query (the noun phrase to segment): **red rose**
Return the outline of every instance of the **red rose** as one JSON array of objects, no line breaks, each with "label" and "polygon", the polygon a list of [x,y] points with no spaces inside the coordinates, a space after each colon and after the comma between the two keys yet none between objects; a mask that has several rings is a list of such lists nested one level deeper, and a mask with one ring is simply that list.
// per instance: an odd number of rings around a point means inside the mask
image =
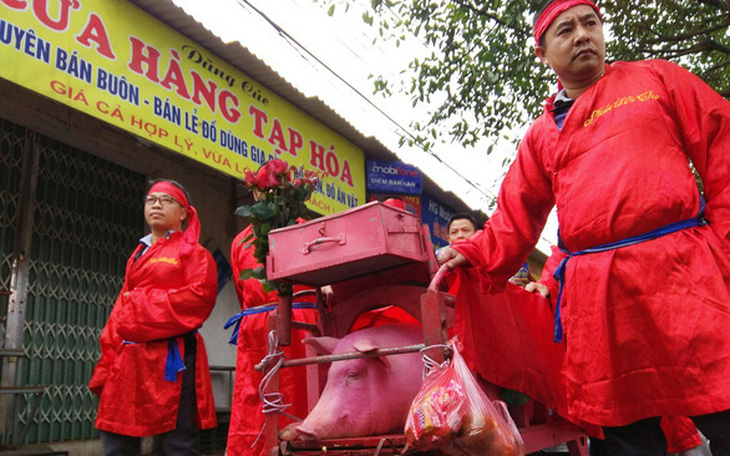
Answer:
[{"label": "red rose", "polygon": [[285,173],[288,168],[288,164],[284,160],[278,159],[273,159],[268,162],[266,166],[270,169],[270,173],[281,174]]},{"label": "red rose", "polygon": [[255,175],[250,170],[246,170],[245,177],[245,185],[250,188],[255,187],[257,183],[257,180]]},{"label": "red rose", "polygon": [[268,173],[266,167],[261,167],[256,174],[256,180],[257,184],[256,184],[258,188],[264,190],[269,188],[268,185]]},{"label": "red rose", "polygon": [[280,186],[282,182],[282,175],[283,174],[270,172],[267,177],[268,181],[267,183],[268,185],[267,189],[268,188],[274,188]]},{"label": "red rose", "polygon": [[256,178],[259,188],[266,190],[280,186],[282,182],[282,176],[286,173],[288,166],[286,162],[280,159],[273,159],[262,166],[256,174]]}]

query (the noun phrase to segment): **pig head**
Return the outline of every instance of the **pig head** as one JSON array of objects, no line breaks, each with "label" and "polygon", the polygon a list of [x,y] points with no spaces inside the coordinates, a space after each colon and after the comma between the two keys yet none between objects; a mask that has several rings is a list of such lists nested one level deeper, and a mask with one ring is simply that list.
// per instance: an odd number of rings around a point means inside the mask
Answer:
[{"label": "pig head", "polygon": [[[353,437],[402,432],[410,404],[421,386],[423,365],[418,352],[381,357],[363,358],[333,362],[329,368],[326,385],[318,402],[307,418],[296,427],[296,432],[301,438],[318,440],[328,438]],[[394,324],[368,328],[349,334],[341,339],[326,337],[304,339],[305,343],[313,347],[320,354],[335,354],[351,352],[369,352],[374,350],[423,343],[423,332],[419,325]],[[290,434],[289,439],[296,436]]]}]

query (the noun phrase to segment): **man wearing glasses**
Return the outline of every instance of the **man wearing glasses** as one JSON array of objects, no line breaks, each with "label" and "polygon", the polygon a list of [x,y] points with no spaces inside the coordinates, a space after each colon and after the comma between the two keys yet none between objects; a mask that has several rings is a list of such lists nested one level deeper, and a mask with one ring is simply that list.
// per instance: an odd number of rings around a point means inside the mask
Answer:
[{"label": "man wearing glasses", "polygon": [[[217,289],[216,266],[211,254],[198,244],[200,225],[195,211],[184,188],[175,181],[161,180],[153,184],[144,200],[144,215],[151,232],[142,238],[127,262],[124,284],[100,337],[101,356],[88,387],[100,397],[96,426],[101,432],[104,455],[141,455],[141,437],[158,436],[164,455],[196,455],[197,429],[213,428],[216,424],[215,411],[206,353],[202,337],[197,331],[208,317],[215,303]],[[182,230],[185,219],[189,227]]]}]

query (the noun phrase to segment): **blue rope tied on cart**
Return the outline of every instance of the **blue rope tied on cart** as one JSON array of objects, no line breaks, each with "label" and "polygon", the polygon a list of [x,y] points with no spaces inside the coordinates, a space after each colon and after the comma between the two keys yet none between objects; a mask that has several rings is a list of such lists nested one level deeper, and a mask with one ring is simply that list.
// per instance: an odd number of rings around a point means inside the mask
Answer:
[{"label": "blue rope tied on cart", "polygon": [[646,233],[610,243],[605,244],[571,253],[565,248],[559,235],[559,247],[561,251],[567,255],[561,262],[554,272],[553,277],[559,282],[559,290],[557,300],[555,305],[554,328],[554,342],[561,343],[563,339],[563,329],[561,319],[561,303],[565,280],[565,273],[568,260],[572,257],[612,250],[628,246],[655,239],[671,233],[692,227],[706,225],[708,221],[704,220],[705,199],[700,195],[700,207],[697,216],[694,218],[672,223]]},{"label": "blue rope tied on cart", "polygon": [[[267,305],[256,307],[246,309],[231,317],[224,325],[224,329],[227,329],[235,325],[231,336],[228,342],[230,344],[237,345],[238,336],[241,322],[243,318],[249,315],[273,311],[278,307],[278,304],[273,304],[271,305]],[[304,302],[294,302],[292,305],[292,309],[316,309],[317,305],[316,303]]]}]

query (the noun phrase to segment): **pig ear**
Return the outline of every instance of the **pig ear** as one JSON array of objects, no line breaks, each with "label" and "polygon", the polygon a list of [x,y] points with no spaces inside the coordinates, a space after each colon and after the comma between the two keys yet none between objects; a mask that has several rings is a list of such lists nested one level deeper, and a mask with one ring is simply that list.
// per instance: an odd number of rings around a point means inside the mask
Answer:
[{"label": "pig ear", "polygon": [[302,342],[307,345],[313,348],[318,355],[325,355],[330,354],[334,352],[335,348],[340,341],[340,339],[338,338],[326,336],[318,337],[305,338]]},{"label": "pig ear", "polygon": [[380,347],[369,341],[365,340],[360,340],[353,343],[353,348],[357,351],[361,353],[366,353],[375,351],[379,349]]},{"label": "pig ear", "polygon": [[[365,341],[358,341],[353,344],[353,348],[358,352],[363,353],[367,353],[375,351],[381,348],[377,345],[371,342]],[[382,363],[386,369],[390,369],[390,364],[386,356],[379,356],[371,358],[375,361]]]}]

